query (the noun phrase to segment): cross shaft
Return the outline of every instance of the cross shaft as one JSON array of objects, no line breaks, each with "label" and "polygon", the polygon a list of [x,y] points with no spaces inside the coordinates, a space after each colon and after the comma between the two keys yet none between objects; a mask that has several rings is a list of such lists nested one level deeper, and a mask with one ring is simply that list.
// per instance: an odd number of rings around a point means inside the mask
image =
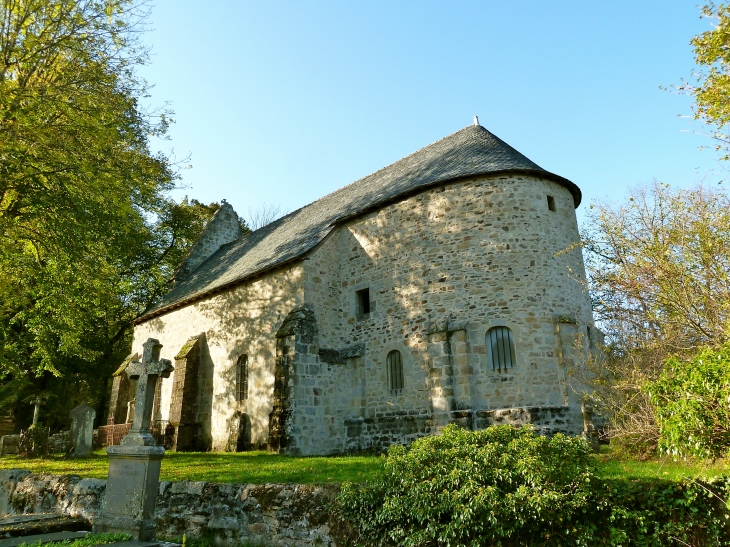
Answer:
[{"label": "cross shaft", "polygon": [[127,374],[130,379],[138,379],[135,407],[135,414],[132,427],[127,435],[122,439],[121,444],[130,446],[155,446],[155,441],[150,432],[150,426],[154,400],[155,387],[158,377],[169,377],[173,369],[170,359],[159,359],[162,346],[158,340],[150,338],[143,345],[143,354],[142,361],[132,361],[127,368]]}]

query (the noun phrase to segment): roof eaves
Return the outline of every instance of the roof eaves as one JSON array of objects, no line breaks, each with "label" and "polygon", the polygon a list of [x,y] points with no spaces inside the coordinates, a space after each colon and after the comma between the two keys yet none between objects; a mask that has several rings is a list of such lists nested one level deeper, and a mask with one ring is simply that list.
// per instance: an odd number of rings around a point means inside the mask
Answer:
[{"label": "roof eaves", "polygon": [[[576,209],[580,204],[582,196],[580,189],[568,179],[544,170],[518,169],[505,169],[507,170],[478,172],[431,182],[406,191],[351,214],[337,218],[335,222],[329,226],[331,229],[346,222],[350,221],[390,204],[401,201],[406,198],[420,193],[429,188],[443,184],[450,184],[463,180],[481,176],[495,177],[513,174],[531,175],[551,180],[567,188],[573,196]],[[318,244],[299,255],[267,267],[254,273],[229,282],[209,290],[198,293],[169,305],[155,310],[134,320],[132,324],[137,325],[203,299],[225,291],[233,287],[256,278],[269,272],[302,259],[320,244]]]},{"label": "roof eaves", "polygon": [[548,171],[531,169],[503,169],[505,170],[476,172],[444,179],[436,180],[405,191],[351,214],[345,215],[337,219],[333,226],[340,225],[345,222],[351,221],[368,213],[397,202],[439,185],[450,184],[477,177],[487,176],[491,178],[512,174],[529,175],[551,180],[565,187],[570,191],[574,201],[575,209],[580,205],[582,198],[582,194],[579,188],[569,180]]},{"label": "roof eaves", "polygon": [[132,325],[138,325],[159,316],[164,315],[172,311],[189,305],[195,302],[224,292],[236,286],[250,281],[281,267],[286,266],[303,259],[303,258],[311,249],[300,255],[272,265],[256,272],[213,288],[193,295],[189,297],[175,302],[167,306],[149,312],[132,321]]}]

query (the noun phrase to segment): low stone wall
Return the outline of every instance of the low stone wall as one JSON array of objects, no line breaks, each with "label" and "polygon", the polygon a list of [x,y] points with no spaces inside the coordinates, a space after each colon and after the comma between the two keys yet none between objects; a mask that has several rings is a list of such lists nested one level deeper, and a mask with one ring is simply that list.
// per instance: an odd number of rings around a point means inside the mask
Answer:
[{"label": "low stone wall", "polygon": [[48,446],[49,453],[68,453],[73,448],[70,429],[50,435]]},{"label": "low stone wall", "polygon": [[[159,537],[180,537],[184,534],[191,538],[207,535],[215,537],[217,541],[232,544],[248,542],[253,544],[298,547],[335,545],[330,536],[328,504],[338,491],[337,485],[324,486],[281,484],[252,485],[186,482],[160,482],[156,516]],[[23,470],[0,470],[0,516],[39,512],[57,512],[86,518],[93,523],[103,507],[106,480],[82,479],[75,475],[59,476],[44,474],[35,475]]]}]

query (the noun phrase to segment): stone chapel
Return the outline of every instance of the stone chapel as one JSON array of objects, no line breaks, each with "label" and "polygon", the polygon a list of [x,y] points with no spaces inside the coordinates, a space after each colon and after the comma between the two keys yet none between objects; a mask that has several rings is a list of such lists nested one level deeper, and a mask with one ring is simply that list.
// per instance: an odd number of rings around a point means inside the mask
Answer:
[{"label": "stone chapel", "polygon": [[127,364],[142,354],[142,343],[153,337],[163,345],[161,356],[173,361],[174,373],[157,383],[154,419],[166,421],[174,434],[173,449],[228,451],[262,448],[297,455],[331,454],[387,447],[437,432],[449,422],[477,430],[496,423],[534,424],[541,432],[579,434],[584,427],[580,400],[570,386],[567,369],[578,364],[601,337],[593,322],[590,301],[582,282],[585,277],[575,212],[581,201],[581,190],[569,180],[545,170],[476,123],[244,236],[232,206],[224,202],[178,269],[163,300],[136,321],[132,353],[115,374],[109,412],[117,424],[132,419],[127,410],[131,390],[124,371]]}]

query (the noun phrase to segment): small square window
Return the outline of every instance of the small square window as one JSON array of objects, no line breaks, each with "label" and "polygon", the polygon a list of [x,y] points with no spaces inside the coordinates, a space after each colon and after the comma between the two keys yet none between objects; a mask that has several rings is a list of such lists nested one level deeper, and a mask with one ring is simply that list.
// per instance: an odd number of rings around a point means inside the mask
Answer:
[{"label": "small square window", "polygon": [[547,195],[547,201],[549,210],[554,212],[556,209],[555,200],[553,196]]},{"label": "small square window", "polygon": [[356,292],[357,298],[357,313],[359,317],[364,317],[370,314],[371,309],[371,305],[369,292],[369,288],[365,288]]}]

